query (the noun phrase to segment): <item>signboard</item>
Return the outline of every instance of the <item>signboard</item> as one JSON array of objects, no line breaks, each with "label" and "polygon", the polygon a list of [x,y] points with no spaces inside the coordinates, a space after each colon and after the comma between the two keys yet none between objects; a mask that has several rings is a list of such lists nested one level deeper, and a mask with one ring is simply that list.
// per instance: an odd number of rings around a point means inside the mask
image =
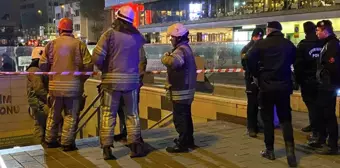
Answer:
[{"label": "signboard", "polygon": [[29,116],[28,111],[27,88],[27,77],[22,75],[14,76],[7,76],[7,75],[0,76],[1,85],[0,86],[0,148],[5,148],[17,146],[28,145],[32,143],[33,119]]},{"label": "signboard", "polygon": [[18,58],[18,66],[24,66],[28,67],[31,63],[32,61],[32,57],[30,56],[21,56],[19,57]]},{"label": "signboard", "polygon": [[295,24],[294,27],[294,38],[299,38],[299,24]]},{"label": "signboard", "polygon": [[156,0],[105,0],[105,8],[109,8],[109,7],[121,4],[124,4],[132,2],[152,2]]}]

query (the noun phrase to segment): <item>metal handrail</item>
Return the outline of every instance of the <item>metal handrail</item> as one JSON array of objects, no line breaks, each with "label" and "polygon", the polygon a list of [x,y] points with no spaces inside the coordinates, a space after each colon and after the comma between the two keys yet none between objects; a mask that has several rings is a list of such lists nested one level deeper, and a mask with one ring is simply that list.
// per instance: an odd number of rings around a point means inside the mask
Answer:
[{"label": "metal handrail", "polygon": [[149,128],[146,130],[151,130],[152,129],[158,125],[162,122],[167,119],[174,114],[172,112],[166,116],[162,119],[157,122]]},{"label": "metal handrail", "polygon": [[84,128],[86,124],[90,121],[95,114],[100,112],[100,107],[97,107],[96,109],[84,123],[79,127],[78,126],[78,131],[77,129],[76,133],[80,132],[80,130]]},{"label": "metal handrail", "polygon": [[[103,95],[103,91],[101,91],[94,99],[92,102],[87,108],[81,115],[79,118],[79,124],[80,122],[91,109],[94,105],[101,97]],[[100,112],[100,107],[97,107],[96,109],[84,123],[79,127],[78,128],[76,132],[76,134],[80,132],[85,126],[92,118],[95,114]]]},{"label": "metal handrail", "polygon": [[[103,91],[101,91],[94,99],[90,105],[87,108],[81,115],[79,119],[79,123],[91,109],[94,105],[101,97],[103,93]],[[87,119],[81,126],[79,126],[76,132],[76,134],[80,132],[85,126],[93,117],[97,112],[98,116],[96,117],[99,117],[100,113],[100,107],[97,107],[96,109]],[[149,128],[148,127],[147,131],[152,129],[154,128],[162,122],[164,121],[173,115],[172,111],[171,113],[166,116],[158,121],[153,125]],[[100,129],[99,126],[99,122],[100,120],[98,118],[98,129]]]},{"label": "metal handrail", "polygon": [[103,93],[103,91],[101,91],[95,98],[92,102],[87,108],[81,115],[79,119],[80,122],[90,110],[99,99],[102,95]]}]

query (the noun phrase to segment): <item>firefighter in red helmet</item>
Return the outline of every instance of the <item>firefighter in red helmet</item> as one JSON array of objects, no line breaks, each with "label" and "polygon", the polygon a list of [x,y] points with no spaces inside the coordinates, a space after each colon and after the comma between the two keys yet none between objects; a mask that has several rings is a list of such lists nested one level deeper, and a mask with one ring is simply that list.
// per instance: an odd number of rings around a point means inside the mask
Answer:
[{"label": "firefighter in red helmet", "polygon": [[[50,110],[48,116],[46,128],[45,141],[47,147],[52,148],[62,146],[64,151],[71,151],[77,149],[75,144],[76,132],[78,125],[79,113],[82,109],[81,105],[85,103],[82,95],[84,90],[84,84],[88,76],[79,76],[55,74],[49,76],[49,98]],[[77,39],[73,35],[73,23],[71,19],[67,18],[62,18],[59,22],[58,29],[60,37],[48,43],[45,48],[45,53],[42,57],[39,64],[41,70],[47,72],[62,72],[69,71],[67,72],[82,71],[93,71],[93,66],[90,54],[85,43]],[[59,144],[57,140],[58,134],[58,127],[62,120],[61,112],[64,111],[64,116],[61,140],[61,144]]]}]

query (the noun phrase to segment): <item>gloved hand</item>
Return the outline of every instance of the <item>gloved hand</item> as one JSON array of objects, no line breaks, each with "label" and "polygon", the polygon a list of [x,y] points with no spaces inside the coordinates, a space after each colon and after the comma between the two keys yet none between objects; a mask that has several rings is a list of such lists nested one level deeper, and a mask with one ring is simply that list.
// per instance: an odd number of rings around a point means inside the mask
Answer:
[{"label": "gloved hand", "polygon": [[161,59],[162,64],[166,66],[167,66],[167,63],[165,58],[171,54],[170,52],[165,52],[163,55],[163,57]]},{"label": "gloved hand", "polygon": [[171,53],[170,52],[166,52],[162,55],[164,56],[162,57],[171,55]]},{"label": "gloved hand", "polygon": [[101,93],[101,84],[97,85],[97,92],[100,93]]}]

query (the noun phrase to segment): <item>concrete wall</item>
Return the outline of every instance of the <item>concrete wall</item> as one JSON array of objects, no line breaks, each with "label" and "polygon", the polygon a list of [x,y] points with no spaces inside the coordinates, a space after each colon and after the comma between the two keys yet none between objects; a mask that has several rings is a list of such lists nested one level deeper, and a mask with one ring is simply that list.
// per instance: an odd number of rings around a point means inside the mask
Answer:
[{"label": "concrete wall", "polygon": [[[222,120],[245,124],[243,119],[247,117],[246,110],[246,106],[247,104],[243,87],[229,86],[225,86],[220,88],[222,93],[224,91],[224,96],[215,95],[199,93],[196,93],[194,102],[192,106],[192,114],[194,123],[199,123],[206,122],[210,120]],[[140,120],[142,129],[146,129],[151,127],[158,121],[166,117],[172,110],[172,105],[166,98],[164,89],[153,87],[147,87],[143,86],[141,90],[140,97]],[[294,93],[291,97],[291,104],[293,111],[308,112],[301,98],[300,93]],[[88,80],[86,84],[85,91],[88,96],[87,107],[91,102],[91,101],[97,94],[96,86],[100,83],[95,80]],[[95,115],[94,117],[87,125],[82,132],[82,136],[78,136],[79,138],[83,138],[96,135],[97,126],[97,119]],[[161,127],[172,127],[172,116],[162,122],[154,128]],[[340,99],[337,100],[337,116],[339,116],[339,109]],[[99,102],[90,110],[92,111],[99,106]],[[119,131],[118,127],[116,127],[117,134]]]}]

